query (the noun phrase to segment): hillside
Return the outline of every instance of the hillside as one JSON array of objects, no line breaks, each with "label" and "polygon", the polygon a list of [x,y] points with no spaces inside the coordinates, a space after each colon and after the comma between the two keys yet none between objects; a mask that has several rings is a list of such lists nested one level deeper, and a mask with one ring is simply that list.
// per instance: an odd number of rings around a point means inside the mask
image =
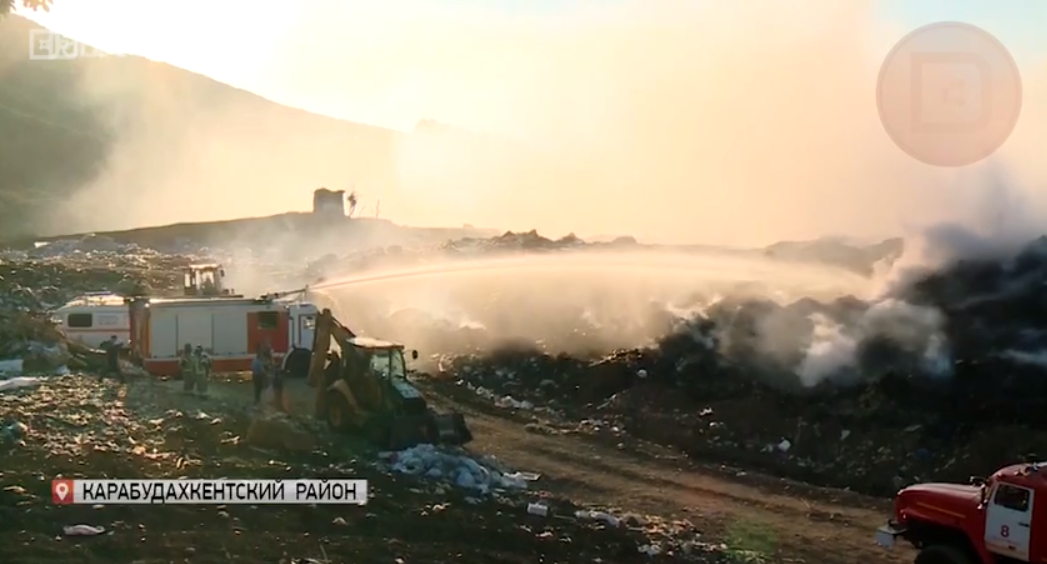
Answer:
[{"label": "hillside", "polygon": [[[600,167],[575,159],[568,163],[513,142],[423,119],[410,134],[344,121],[288,107],[184,69],[138,57],[116,57],[55,61],[29,60],[30,31],[40,26],[16,15],[0,19],[0,202],[0,242],[23,245],[35,239],[74,233],[130,231],[116,236],[148,244],[188,236],[212,244],[233,239],[254,244],[290,233],[302,234],[296,214],[278,215],[283,211],[303,208],[315,187],[351,181],[364,188],[381,187],[399,203],[391,208],[455,209],[469,216],[475,210],[512,210],[512,217],[546,217],[550,211],[533,192],[541,186],[593,184],[592,170]],[[764,254],[780,259],[825,262],[864,272],[879,258],[899,254],[898,242],[867,249],[826,243],[785,243],[769,247]],[[227,218],[275,215],[270,221],[228,222]],[[379,223],[353,233],[393,233]],[[447,230],[447,237],[476,236],[468,230]],[[273,204],[261,211],[254,205],[259,197]],[[429,230],[422,238],[445,236],[441,230]],[[470,221],[487,223],[479,211]],[[453,190],[458,198],[442,197]]]},{"label": "hillside", "polygon": [[[173,129],[199,130],[231,113],[250,117],[237,123],[237,137],[264,140],[257,146],[226,154],[222,164],[226,170],[246,170],[259,167],[258,154],[263,151],[272,170],[287,164],[288,185],[300,188],[307,194],[318,185],[350,178],[363,185],[391,182],[396,131],[342,121],[277,104],[256,95],[179,68],[138,57],[119,57],[65,61],[29,61],[29,31],[40,26],[24,18],[11,16],[0,20],[0,130],[4,133],[0,140],[0,238],[39,233],[40,222],[56,205],[96,179],[116,147],[119,135],[147,127],[155,140]],[[337,176],[318,173],[326,182],[289,184],[308,168],[323,169],[326,163],[337,163]],[[310,159],[304,160],[291,144],[301,138],[316,139],[327,154],[310,146]],[[83,84],[89,75],[92,83],[112,86],[106,97],[85,96]],[[344,148],[351,145],[366,148],[354,158],[346,159]],[[156,92],[164,92],[162,107],[158,107]],[[75,230],[108,226],[74,226]],[[43,231],[61,232],[45,224]]]}]

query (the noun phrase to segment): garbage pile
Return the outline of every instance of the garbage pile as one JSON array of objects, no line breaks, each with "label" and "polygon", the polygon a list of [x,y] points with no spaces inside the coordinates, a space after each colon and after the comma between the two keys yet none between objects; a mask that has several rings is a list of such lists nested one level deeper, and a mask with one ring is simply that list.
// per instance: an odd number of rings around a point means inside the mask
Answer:
[{"label": "garbage pile", "polygon": [[[582,556],[588,561],[649,562],[650,553],[665,561],[677,555],[691,562],[727,562],[725,547],[701,543],[699,533],[688,527],[651,518],[609,520],[561,498],[506,487],[504,494],[480,495],[477,488],[425,487],[436,482],[414,474],[413,465],[421,460],[428,469],[465,460],[424,447],[397,454],[395,463],[409,472],[375,471],[371,457],[310,428],[310,424],[292,416],[264,418],[297,434],[314,434],[318,443],[307,449],[253,440],[249,385],[228,388],[217,383],[208,401],[180,394],[176,386],[144,381],[124,386],[80,376],[58,376],[39,380],[35,385],[0,392],[0,453],[5,463],[0,478],[0,505],[18,512],[22,542],[55,561],[67,561],[72,553],[117,551],[137,559],[147,559],[160,542],[167,550],[187,554],[212,551],[262,562],[282,554],[305,558],[327,553],[359,556],[362,561],[436,561],[452,545],[457,553],[482,561],[525,560],[539,554],[561,562]],[[102,507],[80,506],[56,508],[51,500],[50,480],[57,476],[101,478],[353,478],[367,479],[372,496],[366,508],[324,504],[312,506],[192,505]],[[526,494],[552,507],[545,517],[528,513]],[[97,535],[99,544],[58,541],[55,537]],[[12,553],[26,545],[0,546],[0,559],[13,560]],[[520,479],[504,471],[504,485]],[[192,531],[188,534],[170,535],[170,531]]]},{"label": "garbage pile", "polygon": [[449,452],[428,444],[423,444],[398,452],[381,453],[380,457],[396,472],[447,482],[464,489],[471,490],[481,494],[512,490],[523,490],[528,487],[528,483],[539,479],[538,475],[528,473],[510,472],[490,456],[485,456],[478,460],[460,452]]},{"label": "garbage pile", "polygon": [[181,271],[184,267],[199,260],[190,255],[170,255],[128,244],[121,244],[105,237],[90,236],[80,240],[50,242],[28,251],[0,251],[0,296],[16,295],[19,306],[37,309],[57,306],[80,294],[92,291],[108,291],[130,293],[138,287],[159,291],[182,287]]},{"label": "garbage pile", "polygon": [[0,304],[0,378],[36,371],[51,372],[61,371],[70,364],[71,356],[68,344],[53,324],[49,322],[43,313],[14,309],[4,309]]},{"label": "garbage pile", "polygon": [[87,292],[108,291],[126,295],[181,288],[182,281],[181,268],[193,261],[187,256],[170,256],[132,245],[124,245],[104,237],[86,237],[80,240],[51,242],[29,251],[0,251],[0,360],[16,360],[21,363],[19,371],[59,372],[62,367],[81,368],[99,360],[83,347],[67,342],[51,322],[49,311]]},{"label": "garbage pile", "polygon": [[540,236],[536,230],[531,230],[527,232],[516,232],[508,231],[499,236],[487,239],[473,239],[469,238],[446,242],[441,249],[453,254],[496,253],[528,251],[554,251],[572,249],[586,246],[586,242],[582,240],[572,233],[555,240]]},{"label": "garbage pile", "polygon": [[1047,459],[1047,350],[1042,320],[1047,318],[1043,281],[1047,279],[1047,237],[1002,260],[965,261],[922,277],[875,304],[848,297],[825,303],[806,298],[786,305],[759,299],[725,299],[713,303],[691,318],[674,320],[675,330],[650,347],[622,351],[600,358],[548,354],[537,347],[514,347],[483,354],[444,359],[442,371],[512,410],[541,405],[575,420],[600,419],[633,435],[676,446],[697,456],[761,467],[812,482],[890,495],[900,484],[928,478],[961,480],[1028,457]]}]

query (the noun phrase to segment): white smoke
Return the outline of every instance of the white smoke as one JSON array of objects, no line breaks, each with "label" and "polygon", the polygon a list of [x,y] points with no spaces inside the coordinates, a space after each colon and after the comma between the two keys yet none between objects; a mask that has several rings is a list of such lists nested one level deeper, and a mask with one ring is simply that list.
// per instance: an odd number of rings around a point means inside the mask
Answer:
[{"label": "white smoke", "polygon": [[854,368],[856,364],[858,341],[853,335],[848,334],[844,326],[821,314],[812,314],[809,318],[814,324],[812,341],[796,371],[804,385],[812,386],[826,379],[837,375],[846,370]]},{"label": "white smoke", "polygon": [[940,312],[933,308],[912,305],[898,300],[888,299],[874,304],[865,312],[854,326],[847,326],[821,314],[812,314],[809,318],[814,324],[812,340],[796,370],[803,384],[813,386],[828,378],[848,380],[859,376],[854,372],[858,367],[858,355],[862,341],[878,338],[886,338],[919,358],[918,368],[927,374],[943,377],[951,375],[952,362],[946,337],[942,331],[944,319]]}]

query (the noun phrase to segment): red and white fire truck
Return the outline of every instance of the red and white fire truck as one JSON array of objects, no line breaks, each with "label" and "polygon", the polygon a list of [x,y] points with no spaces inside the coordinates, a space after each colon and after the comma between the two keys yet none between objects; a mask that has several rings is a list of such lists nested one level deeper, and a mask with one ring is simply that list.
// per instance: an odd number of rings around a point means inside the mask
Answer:
[{"label": "red and white fire truck", "polygon": [[[193,265],[186,270],[184,296],[171,298],[143,297],[122,299],[124,306],[115,305],[112,300],[83,300],[71,302],[55,312],[60,328],[72,337],[94,330],[106,340],[110,334],[129,337],[132,356],[150,373],[156,375],[176,375],[179,369],[179,356],[185,345],[202,346],[211,355],[213,372],[234,372],[249,371],[255,353],[263,346],[269,346],[276,361],[280,361],[295,348],[312,350],[317,312],[316,305],[302,301],[288,301],[277,295],[250,298],[235,294],[223,285],[224,271],[220,265]],[[120,308],[124,313],[118,316],[114,308]],[[108,322],[119,317],[120,323]]]},{"label": "red and white fire truck", "polygon": [[293,347],[312,349],[317,310],[313,304],[301,302],[284,302],[271,297],[252,298],[218,297],[190,299],[167,299],[145,298],[129,300],[130,318],[131,352],[149,373],[156,375],[176,375],[179,369],[179,356],[185,345],[201,346],[210,353],[213,372],[240,372],[250,370],[254,355],[263,346],[269,346],[275,360],[280,361]]},{"label": "red and white fire truck", "polygon": [[915,559],[916,564],[992,564],[1011,562],[1047,563],[1047,462],[1008,466],[996,472],[987,480],[973,479],[969,485],[932,483],[914,485],[901,490],[896,496],[894,514],[886,525],[877,530],[875,540],[881,546],[892,547],[900,537],[920,550]]}]

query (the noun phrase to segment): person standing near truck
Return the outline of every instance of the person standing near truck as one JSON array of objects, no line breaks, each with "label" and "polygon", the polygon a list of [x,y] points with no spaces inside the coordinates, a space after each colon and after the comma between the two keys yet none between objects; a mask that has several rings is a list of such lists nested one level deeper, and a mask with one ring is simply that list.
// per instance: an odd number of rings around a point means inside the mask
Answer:
[{"label": "person standing near truck", "polygon": [[268,367],[264,348],[260,345],[252,362],[252,381],[254,389],[254,403],[256,407],[260,405],[262,396],[268,384]]},{"label": "person standing near truck", "polygon": [[201,345],[197,345],[194,355],[198,366],[195,383],[195,390],[200,397],[207,397],[208,393],[208,384],[210,379],[212,364],[211,358]]},{"label": "person standing near truck", "polygon": [[179,375],[183,380],[184,383],[190,376],[189,372],[189,366],[190,358],[192,355],[192,346],[190,343],[186,343],[179,357]]},{"label": "person standing near truck", "polygon": [[108,376],[115,377],[119,382],[124,382],[120,364],[120,354],[123,347],[116,335],[112,335],[109,340],[104,342],[102,345],[106,358],[106,363],[105,370],[99,379],[101,380]]},{"label": "person standing near truck", "polygon": [[187,344],[185,348],[183,359],[183,392],[186,394],[192,394],[202,376],[201,358],[195,354],[191,344]]}]

